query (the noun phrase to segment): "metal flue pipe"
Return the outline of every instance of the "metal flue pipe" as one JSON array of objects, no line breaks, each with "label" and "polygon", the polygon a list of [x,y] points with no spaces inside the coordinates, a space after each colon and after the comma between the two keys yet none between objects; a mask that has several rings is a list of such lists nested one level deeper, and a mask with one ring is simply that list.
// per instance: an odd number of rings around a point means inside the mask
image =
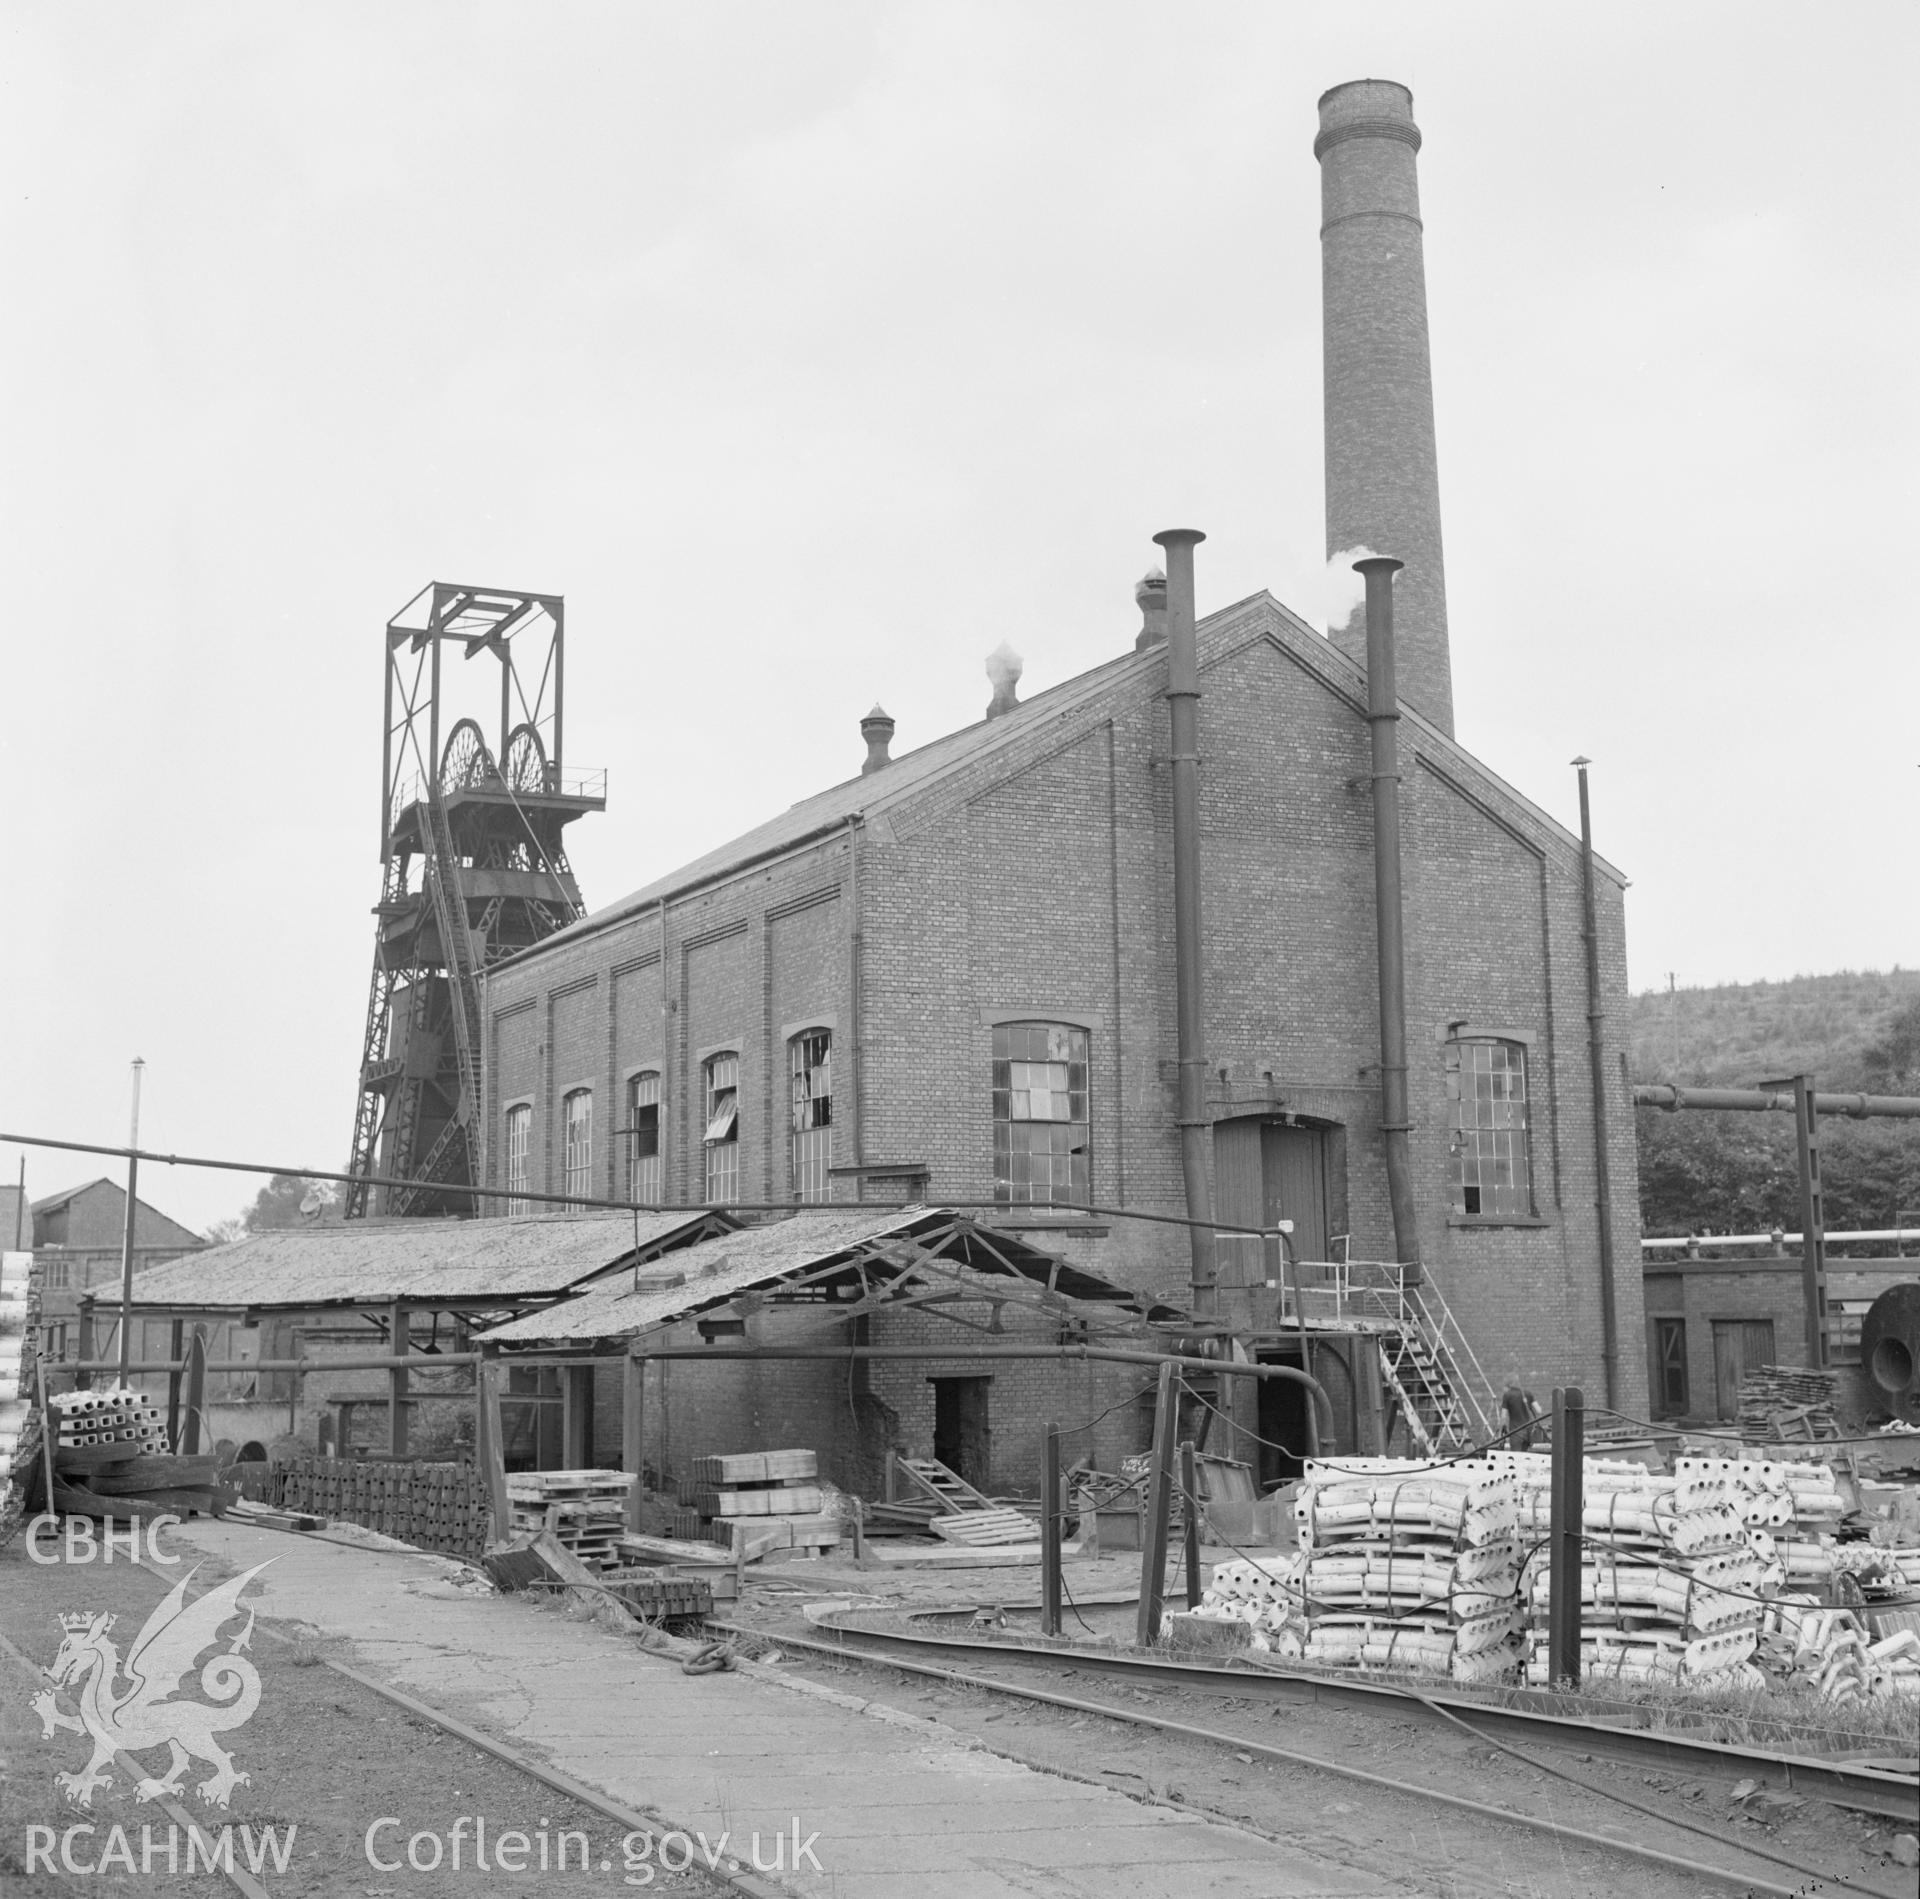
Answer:
[{"label": "metal flue pipe", "polygon": [[1582,858],[1583,927],[1585,940],[1589,1059],[1594,1137],[1595,1203],[1598,1235],[1602,1336],[1602,1362],[1607,1405],[1618,1404],[1618,1335],[1609,1150],[1610,1133],[1604,1051],[1604,1021],[1597,922],[1596,872],[1591,823],[1587,759],[1581,756],[1573,761],[1578,777]]},{"label": "metal flue pipe", "polygon": [[1400,714],[1395,672],[1393,617],[1393,577],[1403,564],[1392,557],[1370,556],[1353,564],[1365,581],[1366,648],[1374,837],[1378,982],[1381,1035],[1381,1122],[1397,1261],[1408,1266],[1420,1265],[1420,1246],[1409,1153],[1410,1118],[1405,997],[1405,966],[1397,730]]},{"label": "metal flue pipe", "polygon": [[1166,596],[1167,698],[1170,712],[1176,975],[1178,1119],[1184,1188],[1190,1231],[1192,1309],[1198,1317],[1217,1314],[1216,1252],[1206,1148],[1204,1005],[1201,914],[1197,707],[1199,697],[1193,547],[1206,537],[1198,530],[1174,529],[1152,537],[1165,550]]}]

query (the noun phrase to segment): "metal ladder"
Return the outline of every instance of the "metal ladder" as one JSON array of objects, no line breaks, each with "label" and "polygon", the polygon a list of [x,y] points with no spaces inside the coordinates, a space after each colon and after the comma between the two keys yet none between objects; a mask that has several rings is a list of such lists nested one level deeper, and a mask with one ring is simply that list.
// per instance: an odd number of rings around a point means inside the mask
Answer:
[{"label": "metal ladder", "polygon": [[429,788],[427,803],[432,854],[426,869],[448,974],[451,1010],[460,1077],[460,1099],[453,1119],[464,1128],[471,1125],[479,1109],[478,1045],[480,1040],[478,983],[473,964],[473,948],[464,894],[450,828],[438,786]]},{"label": "metal ladder", "polygon": [[1428,1455],[1462,1449],[1490,1440],[1495,1434],[1499,1400],[1442,1294],[1429,1278],[1419,1284],[1402,1286],[1396,1330],[1379,1348],[1382,1373],[1401,1408],[1419,1451]]}]

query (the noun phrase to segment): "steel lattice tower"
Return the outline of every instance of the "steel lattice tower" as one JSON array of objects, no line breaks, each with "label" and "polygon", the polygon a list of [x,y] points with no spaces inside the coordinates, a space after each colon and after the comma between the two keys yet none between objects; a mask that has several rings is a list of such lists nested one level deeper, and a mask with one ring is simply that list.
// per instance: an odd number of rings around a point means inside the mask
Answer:
[{"label": "steel lattice tower", "polygon": [[[582,814],[605,807],[606,773],[564,770],[564,607],[560,596],[434,583],[410,600],[386,625],[380,853],[383,871],[351,1162],[346,1216],[472,1213],[478,1126],[482,1107],[480,978],[485,969],[577,920],[585,911],[564,851],[563,827]],[[456,714],[474,696],[472,675],[442,666],[450,648],[468,663],[490,655],[498,666],[497,742],[490,745],[481,718]],[[374,1188],[374,1175],[406,1179],[408,1188]],[[485,694],[484,724],[494,725],[492,695]]]}]

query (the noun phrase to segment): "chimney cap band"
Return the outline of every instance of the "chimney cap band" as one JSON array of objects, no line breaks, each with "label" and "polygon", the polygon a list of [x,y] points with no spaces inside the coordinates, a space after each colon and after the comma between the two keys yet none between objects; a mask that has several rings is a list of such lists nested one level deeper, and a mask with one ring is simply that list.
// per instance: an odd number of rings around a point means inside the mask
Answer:
[{"label": "chimney cap band", "polygon": [[1379,119],[1349,122],[1323,130],[1314,141],[1313,152],[1316,159],[1322,158],[1327,150],[1340,143],[1356,138],[1382,138],[1404,143],[1417,153],[1423,143],[1418,127],[1410,122]]}]

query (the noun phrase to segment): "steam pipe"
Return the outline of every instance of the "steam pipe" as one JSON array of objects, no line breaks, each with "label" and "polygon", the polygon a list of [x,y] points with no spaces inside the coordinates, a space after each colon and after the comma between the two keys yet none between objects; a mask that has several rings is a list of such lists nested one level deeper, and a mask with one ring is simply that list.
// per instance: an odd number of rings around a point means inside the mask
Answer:
[{"label": "steam pipe", "polygon": [[1366,581],[1368,716],[1371,739],[1379,1006],[1381,1030],[1381,1121],[1397,1261],[1418,1268],[1420,1249],[1409,1153],[1410,1118],[1406,1034],[1404,938],[1397,731],[1400,714],[1396,682],[1393,623],[1393,577],[1403,564],[1392,557],[1370,556],[1353,564]]},{"label": "steam pipe", "polygon": [[1589,798],[1588,761],[1583,756],[1572,761],[1577,769],[1580,808],[1583,917],[1585,942],[1589,1056],[1594,1134],[1595,1200],[1598,1233],[1602,1334],[1602,1362],[1607,1405],[1612,1408],[1618,1401],[1618,1330],[1612,1219],[1607,1092],[1604,1059],[1604,1025],[1597,926],[1596,881]]},{"label": "steam pipe", "polygon": [[[1634,1106],[1653,1106],[1669,1112],[1684,1110],[1795,1112],[1795,1097],[1792,1091],[1715,1089],[1636,1083],[1631,1090]],[[1920,1118],[1920,1097],[1818,1092],[1812,1098],[1816,1114],[1852,1118]]]},{"label": "steam pipe", "polygon": [[1190,1241],[1192,1308],[1197,1317],[1218,1315],[1212,1200],[1206,1149],[1204,1006],[1201,915],[1197,711],[1199,695],[1193,549],[1206,536],[1198,530],[1175,529],[1156,534],[1153,540],[1165,550],[1167,685],[1171,737],[1178,1081],[1177,1116]]}]

